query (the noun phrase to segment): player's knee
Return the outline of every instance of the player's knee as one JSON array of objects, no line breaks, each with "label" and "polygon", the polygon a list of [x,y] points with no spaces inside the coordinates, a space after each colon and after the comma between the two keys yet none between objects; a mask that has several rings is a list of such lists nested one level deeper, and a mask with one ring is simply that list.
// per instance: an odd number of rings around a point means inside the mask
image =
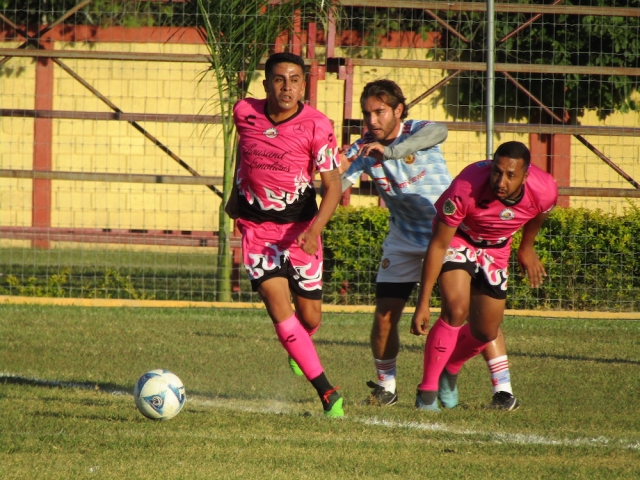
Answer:
[{"label": "player's knee", "polygon": [[401,318],[403,310],[407,301],[405,299],[392,297],[390,298],[377,298],[376,303],[376,308],[374,316],[374,322],[382,327],[384,326],[389,327],[397,326]]},{"label": "player's knee", "polygon": [[498,332],[497,330],[485,327],[480,326],[476,326],[470,325],[471,333],[475,339],[476,338],[479,341],[487,343],[491,342],[497,338]]},{"label": "player's knee", "polygon": [[316,329],[320,326],[322,319],[321,312],[313,312],[305,311],[304,313],[297,311],[296,315],[298,319],[303,326],[308,329]]},{"label": "player's knee", "polygon": [[443,307],[441,314],[441,318],[450,325],[455,326],[460,326],[465,323],[469,315],[469,311],[467,307],[463,305],[459,305],[450,305],[445,308]]}]

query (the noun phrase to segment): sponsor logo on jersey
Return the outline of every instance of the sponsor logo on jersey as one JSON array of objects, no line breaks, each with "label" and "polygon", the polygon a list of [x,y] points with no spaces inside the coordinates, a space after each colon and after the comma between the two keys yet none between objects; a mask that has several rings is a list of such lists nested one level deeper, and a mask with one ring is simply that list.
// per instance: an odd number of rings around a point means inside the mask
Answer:
[{"label": "sponsor logo on jersey", "polygon": [[273,138],[277,137],[278,133],[278,132],[274,127],[270,127],[272,128],[269,128],[263,132],[264,135],[269,138]]},{"label": "sponsor logo on jersey", "polygon": [[499,217],[503,220],[511,220],[515,217],[515,213],[509,208],[505,208],[500,214]]},{"label": "sponsor logo on jersey", "polygon": [[384,270],[390,266],[390,260],[388,258],[384,258],[382,261],[381,265]]},{"label": "sponsor logo on jersey", "polygon": [[456,211],[457,209],[455,204],[451,199],[447,199],[444,203],[443,208],[443,213],[446,215],[453,215]]},{"label": "sponsor logo on jersey", "polygon": [[391,188],[389,181],[386,177],[382,178],[376,178],[375,181],[378,186],[384,191],[390,192]]}]

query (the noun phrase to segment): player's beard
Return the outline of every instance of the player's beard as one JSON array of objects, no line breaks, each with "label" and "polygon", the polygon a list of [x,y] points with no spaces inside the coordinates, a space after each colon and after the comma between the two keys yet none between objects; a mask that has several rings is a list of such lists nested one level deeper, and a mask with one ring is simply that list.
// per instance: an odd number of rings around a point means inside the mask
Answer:
[{"label": "player's beard", "polygon": [[388,138],[395,130],[398,124],[398,120],[394,117],[392,117],[389,122],[383,125],[379,125],[377,130],[372,130],[371,132],[376,140],[376,141],[381,142],[387,140],[393,140],[392,138]]}]

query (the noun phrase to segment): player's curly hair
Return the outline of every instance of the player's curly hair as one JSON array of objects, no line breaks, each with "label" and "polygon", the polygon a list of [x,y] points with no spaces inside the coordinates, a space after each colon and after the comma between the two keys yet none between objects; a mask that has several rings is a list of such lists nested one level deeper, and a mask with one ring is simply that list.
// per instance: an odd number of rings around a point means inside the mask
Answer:
[{"label": "player's curly hair", "polygon": [[403,104],[403,112],[401,116],[402,121],[408,117],[408,108],[406,104],[406,99],[399,85],[397,85],[394,81],[386,79],[381,79],[366,84],[361,95],[360,100],[361,105],[367,98],[374,97],[387,104],[395,110],[399,104]]},{"label": "player's curly hair", "polygon": [[507,141],[509,142],[502,143],[496,150],[493,157],[493,161],[496,161],[498,157],[505,157],[515,159],[523,159],[525,163],[525,167],[528,168],[530,164],[531,160],[530,152],[527,146],[521,142],[515,141]]},{"label": "player's curly hair", "polygon": [[305,64],[303,59],[298,55],[288,52],[279,52],[271,55],[268,59],[265,64],[265,76],[268,77],[271,75],[275,66],[282,63],[289,63],[299,65],[304,75],[305,69]]}]

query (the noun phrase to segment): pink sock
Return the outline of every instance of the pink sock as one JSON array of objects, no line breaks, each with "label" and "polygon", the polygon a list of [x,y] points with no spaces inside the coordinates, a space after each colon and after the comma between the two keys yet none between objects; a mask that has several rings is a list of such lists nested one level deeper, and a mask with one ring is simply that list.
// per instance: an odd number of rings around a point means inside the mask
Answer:
[{"label": "pink sock", "polygon": [[419,390],[426,391],[438,391],[439,378],[456,344],[458,333],[461,327],[452,327],[439,318],[430,330],[426,342],[424,354],[424,366],[422,382],[418,387]]},{"label": "pink sock", "polygon": [[298,365],[308,380],[312,380],[324,372],[314,345],[308,333],[294,314],[294,315],[282,322],[274,324],[278,338],[285,349],[291,357]]},{"label": "pink sock", "polygon": [[482,352],[488,343],[477,340],[471,333],[469,324],[467,323],[461,327],[456,346],[446,366],[448,372],[455,375],[459,372],[465,362]]}]

